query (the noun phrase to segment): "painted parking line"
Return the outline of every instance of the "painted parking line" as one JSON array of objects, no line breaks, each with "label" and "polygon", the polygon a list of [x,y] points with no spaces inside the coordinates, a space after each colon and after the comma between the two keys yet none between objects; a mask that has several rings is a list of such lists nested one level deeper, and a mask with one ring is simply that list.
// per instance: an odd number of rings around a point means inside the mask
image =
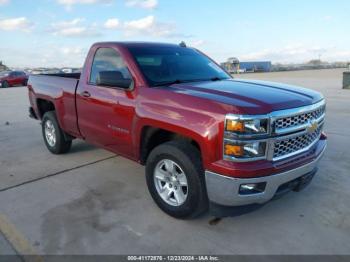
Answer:
[{"label": "painted parking line", "polygon": [[23,261],[38,262],[43,262],[44,260],[38,253],[35,249],[29,242],[24,235],[19,232],[16,228],[14,224],[11,223],[7,217],[1,214],[0,215],[0,231],[9,243],[10,243],[17,253],[19,255],[25,260]]}]

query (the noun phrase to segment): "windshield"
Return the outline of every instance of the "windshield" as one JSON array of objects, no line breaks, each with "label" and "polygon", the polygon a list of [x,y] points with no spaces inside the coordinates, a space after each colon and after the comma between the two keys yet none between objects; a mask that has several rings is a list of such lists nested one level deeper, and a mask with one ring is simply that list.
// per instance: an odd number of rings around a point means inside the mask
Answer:
[{"label": "windshield", "polygon": [[129,50],[138,64],[143,74],[151,86],[168,85],[166,84],[197,81],[212,81],[231,78],[228,74],[211,60],[199,52],[194,49],[174,46],[158,47],[128,47]]},{"label": "windshield", "polygon": [[8,76],[10,72],[6,71],[2,71],[1,73],[0,71],[0,75],[1,77]]}]

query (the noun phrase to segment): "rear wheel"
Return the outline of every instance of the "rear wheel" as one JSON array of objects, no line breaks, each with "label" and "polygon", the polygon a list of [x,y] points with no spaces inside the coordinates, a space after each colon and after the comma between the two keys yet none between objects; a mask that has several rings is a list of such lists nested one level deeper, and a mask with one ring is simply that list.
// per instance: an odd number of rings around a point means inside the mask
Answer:
[{"label": "rear wheel", "polygon": [[28,80],[24,80],[22,83],[22,86],[27,86]]},{"label": "rear wheel", "polygon": [[188,143],[180,141],[171,141],[157,147],[153,150],[148,158],[146,166],[146,178],[149,191],[156,204],[166,213],[176,218],[188,218],[195,217],[206,211],[208,204],[204,178],[204,174],[198,149],[192,145]]},{"label": "rear wheel", "polygon": [[9,83],[7,81],[3,81],[2,84],[2,88],[8,88],[9,87]]},{"label": "rear wheel", "polygon": [[60,128],[54,111],[50,111],[45,113],[42,120],[42,132],[45,143],[50,152],[54,154],[62,154],[66,153],[70,150],[72,142],[71,140],[66,140],[65,136],[64,135],[64,131]]}]

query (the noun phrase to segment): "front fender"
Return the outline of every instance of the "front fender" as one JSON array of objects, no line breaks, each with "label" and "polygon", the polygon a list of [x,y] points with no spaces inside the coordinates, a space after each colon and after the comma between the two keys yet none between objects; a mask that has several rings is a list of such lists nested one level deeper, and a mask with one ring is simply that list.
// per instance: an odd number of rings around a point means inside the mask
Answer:
[{"label": "front fender", "polygon": [[141,102],[137,104],[135,117],[133,125],[133,136],[135,148],[135,155],[139,156],[142,131],[145,126],[166,130],[191,139],[197,142],[200,147],[202,156],[202,160],[205,168],[211,163],[222,158],[222,140],[225,112],[224,108],[216,102],[188,96],[183,94],[176,94],[172,92],[163,90],[153,90],[150,88],[149,92],[156,92],[157,98],[152,97],[148,99],[149,93],[140,100]]}]

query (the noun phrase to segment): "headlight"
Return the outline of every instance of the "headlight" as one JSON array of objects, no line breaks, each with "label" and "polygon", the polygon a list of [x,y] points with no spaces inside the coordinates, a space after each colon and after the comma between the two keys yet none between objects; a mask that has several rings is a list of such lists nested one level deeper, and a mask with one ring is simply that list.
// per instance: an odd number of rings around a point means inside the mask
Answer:
[{"label": "headlight", "polygon": [[264,158],[266,153],[266,143],[264,140],[263,142],[249,141],[244,142],[242,141],[225,141],[224,144],[224,152],[225,156],[230,158],[237,159],[246,160],[260,158]]},{"label": "headlight", "polygon": [[242,161],[242,162],[266,159],[267,151],[267,138],[270,132],[269,124],[270,125],[269,115],[239,115],[227,114],[225,120],[225,126],[223,150],[224,158],[234,161]]},{"label": "headlight", "polygon": [[238,135],[258,135],[267,134],[268,132],[268,119],[264,118],[256,118],[252,119],[248,118],[244,118],[239,116],[231,115],[227,115],[226,120],[225,127],[225,131],[228,132],[234,133]]}]

